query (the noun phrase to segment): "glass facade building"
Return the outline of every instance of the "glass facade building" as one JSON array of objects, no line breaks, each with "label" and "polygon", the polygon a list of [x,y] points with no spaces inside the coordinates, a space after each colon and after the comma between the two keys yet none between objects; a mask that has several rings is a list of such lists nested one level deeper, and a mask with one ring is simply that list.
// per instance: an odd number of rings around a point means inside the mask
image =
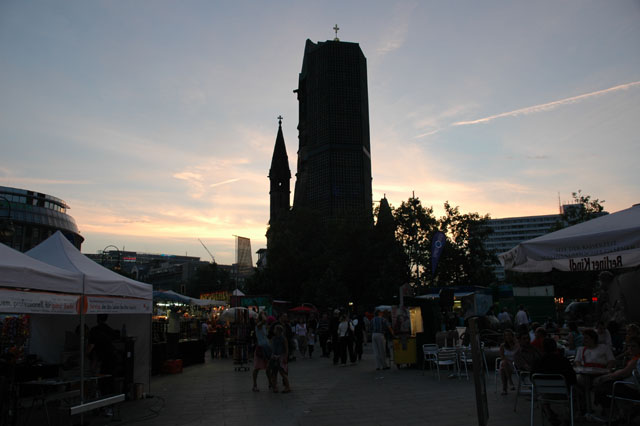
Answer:
[{"label": "glass facade building", "polygon": [[80,249],[84,239],[80,234],[75,221],[66,211],[70,208],[62,199],[45,194],[33,191],[15,188],[0,186],[0,226],[2,230],[0,234],[0,242],[22,252],[27,251],[46,239],[58,230],[62,232],[76,248]]}]

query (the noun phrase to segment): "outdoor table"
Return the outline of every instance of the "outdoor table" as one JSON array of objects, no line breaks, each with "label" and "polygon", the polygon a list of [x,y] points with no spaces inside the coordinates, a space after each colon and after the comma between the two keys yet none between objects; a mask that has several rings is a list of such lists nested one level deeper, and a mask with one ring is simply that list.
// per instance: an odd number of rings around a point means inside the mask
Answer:
[{"label": "outdoor table", "polygon": [[595,367],[575,366],[574,370],[576,374],[584,378],[583,382],[585,390],[586,402],[586,409],[587,415],[591,414],[592,410],[591,399],[591,395],[593,380],[597,377],[609,373],[609,370],[606,368]]}]

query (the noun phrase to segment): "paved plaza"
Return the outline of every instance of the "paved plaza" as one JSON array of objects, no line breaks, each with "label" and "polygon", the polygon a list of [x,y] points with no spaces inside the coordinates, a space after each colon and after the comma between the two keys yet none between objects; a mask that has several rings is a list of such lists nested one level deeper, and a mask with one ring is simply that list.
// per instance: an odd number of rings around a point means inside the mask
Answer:
[{"label": "paved plaza", "polygon": [[[121,422],[110,424],[161,425],[263,425],[347,425],[351,426],[396,425],[478,425],[473,380],[449,379],[444,373],[440,381],[428,370],[424,374],[418,369],[393,369],[377,372],[370,345],[367,345],[362,363],[346,367],[334,366],[327,358],[300,359],[290,364],[291,394],[269,393],[266,377],[262,371],[259,376],[260,392],[252,392],[251,372],[236,372],[231,360],[207,360],[205,364],[190,366],[180,374],[153,377],[150,392],[153,398],[123,403],[121,409]],[[487,384],[489,411],[489,425],[527,425],[529,421],[529,405],[524,396],[520,398],[517,413],[513,411],[514,395],[502,396],[494,392],[493,372],[489,372]],[[106,419],[87,416],[92,425],[104,423]]]}]

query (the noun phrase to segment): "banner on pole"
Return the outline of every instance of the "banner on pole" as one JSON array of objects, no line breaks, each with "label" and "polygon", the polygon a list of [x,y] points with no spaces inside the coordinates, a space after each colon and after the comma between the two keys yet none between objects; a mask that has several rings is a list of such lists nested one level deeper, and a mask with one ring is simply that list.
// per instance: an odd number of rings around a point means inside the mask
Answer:
[{"label": "banner on pole", "polygon": [[440,231],[436,231],[434,235],[432,240],[431,251],[431,261],[432,277],[434,277],[438,263],[442,253],[446,241],[446,237],[444,233]]}]

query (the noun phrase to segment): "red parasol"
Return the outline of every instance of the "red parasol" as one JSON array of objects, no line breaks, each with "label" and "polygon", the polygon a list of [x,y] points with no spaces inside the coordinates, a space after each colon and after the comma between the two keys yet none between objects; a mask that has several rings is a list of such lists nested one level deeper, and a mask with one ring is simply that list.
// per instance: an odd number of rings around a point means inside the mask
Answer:
[{"label": "red parasol", "polygon": [[317,312],[317,310],[318,309],[307,306],[302,305],[297,307],[289,309],[289,312],[298,313],[308,313]]}]

